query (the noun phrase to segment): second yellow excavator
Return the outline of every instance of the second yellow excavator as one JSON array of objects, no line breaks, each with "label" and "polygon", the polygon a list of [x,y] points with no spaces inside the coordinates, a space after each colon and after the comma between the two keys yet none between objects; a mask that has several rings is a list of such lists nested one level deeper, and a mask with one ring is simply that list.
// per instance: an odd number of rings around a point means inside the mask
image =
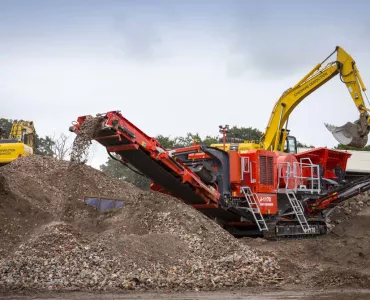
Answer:
[{"label": "second yellow excavator", "polygon": [[[366,89],[355,62],[353,58],[341,47],[337,46],[335,50],[322,62],[318,64],[303,78],[294,86],[285,91],[276,103],[272,112],[267,126],[265,132],[258,143],[246,141],[237,145],[240,152],[247,151],[253,149],[263,149],[273,151],[282,151],[292,153],[296,153],[296,142],[294,137],[288,136],[289,131],[287,127],[290,115],[300,102],[331,79],[339,74],[341,80],[346,86],[360,114],[359,120],[353,123],[349,122],[343,126],[337,127],[329,124],[325,124],[339,143],[356,148],[362,148],[367,144],[370,125],[369,109],[365,106],[363,94],[367,99]],[[335,61],[324,64],[336,52],[337,56]],[[222,144],[214,144],[213,146],[221,149],[225,146]],[[233,145],[227,144],[225,149],[231,149]]]},{"label": "second yellow excavator", "polygon": [[19,157],[33,155],[35,147],[35,137],[36,135],[33,121],[14,120],[9,134],[5,128],[0,128],[0,166],[7,164],[11,162]]}]

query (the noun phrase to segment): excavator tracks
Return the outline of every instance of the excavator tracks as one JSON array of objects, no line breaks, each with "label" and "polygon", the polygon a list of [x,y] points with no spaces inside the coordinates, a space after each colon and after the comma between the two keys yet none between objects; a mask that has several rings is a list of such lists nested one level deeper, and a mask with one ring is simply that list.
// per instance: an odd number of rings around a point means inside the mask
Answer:
[{"label": "excavator tracks", "polygon": [[315,230],[310,233],[304,233],[299,222],[291,221],[280,221],[277,223],[269,223],[268,226],[269,229],[263,233],[263,238],[269,240],[273,240],[278,241],[276,240],[297,239],[295,240],[302,239],[309,239],[318,237],[327,233],[327,227],[325,222],[315,221],[308,221],[309,226]]}]

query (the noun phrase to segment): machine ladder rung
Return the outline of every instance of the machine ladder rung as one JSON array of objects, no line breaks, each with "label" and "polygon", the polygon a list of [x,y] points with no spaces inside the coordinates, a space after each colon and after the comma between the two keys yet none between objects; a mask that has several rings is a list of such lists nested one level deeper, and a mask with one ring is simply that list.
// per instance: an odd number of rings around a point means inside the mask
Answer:
[{"label": "machine ladder rung", "polygon": [[299,222],[304,233],[309,233],[313,230],[312,229],[308,223],[304,213],[302,204],[296,197],[295,193],[291,190],[287,190],[286,193],[287,196],[294,213],[296,216]]},{"label": "machine ladder rung", "polygon": [[249,207],[248,209],[251,213],[252,214],[257,225],[260,231],[268,230],[268,228],[262,214],[261,213],[259,205],[259,201],[256,194],[251,191],[250,187],[246,186],[245,187],[241,187],[241,191],[242,191],[244,195]]}]

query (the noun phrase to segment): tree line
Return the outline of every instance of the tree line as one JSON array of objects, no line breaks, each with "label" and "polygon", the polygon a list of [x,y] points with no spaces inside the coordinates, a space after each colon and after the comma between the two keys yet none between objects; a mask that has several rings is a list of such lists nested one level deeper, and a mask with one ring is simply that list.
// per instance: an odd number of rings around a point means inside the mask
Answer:
[{"label": "tree line", "polygon": [[[35,154],[53,157],[59,160],[63,160],[67,159],[71,146],[68,136],[63,133],[56,137],[47,135],[41,138],[36,132],[35,139]],[[113,159],[108,156],[107,161],[99,167],[102,172],[113,178],[125,180],[133,184],[142,189],[149,189],[150,180],[136,173],[120,163],[118,155],[113,155],[117,160]],[[217,136],[208,135],[202,139],[199,134],[188,133],[184,136],[179,136],[175,137],[160,135],[155,137],[165,149],[170,149],[178,147],[186,147],[191,146],[194,142],[208,146],[217,143],[221,143],[222,139]],[[229,129],[226,138],[237,141],[244,141],[246,140],[258,142],[263,132],[256,128],[248,127],[240,127],[234,126]],[[0,118],[0,127],[5,129],[9,135],[11,129],[13,120],[9,119]],[[362,149],[358,149],[339,144],[333,149],[344,150],[351,150],[370,151],[370,144]],[[314,148],[314,146],[305,144],[297,141],[297,146],[301,148]]]},{"label": "tree line", "polygon": [[[122,179],[135,185],[143,190],[149,189],[150,181],[149,179],[138,174],[123,165],[118,161],[109,157],[108,158],[105,164],[100,165],[100,170],[107,174],[109,176],[118,179]],[[156,138],[162,146],[167,149],[178,147],[186,147],[191,146],[195,141],[199,144],[209,146],[216,143],[222,143],[220,137],[208,135],[205,138],[201,138],[197,132],[196,134],[188,133],[183,137],[173,137],[161,135],[157,135]],[[261,137],[263,132],[256,128],[248,127],[241,127],[233,126],[228,130],[227,137],[229,140],[242,141],[248,140],[258,142]],[[308,145],[298,142],[298,147],[313,148],[315,146]],[[114,158],[119,159],[118,155]]]},{"label": "tree line", "polygon": [[[150,181],[149,179],[134,172],[127,167],[123,165],[118,161],[108,157],[106,163],[100,165],[100,170],[107,174],[109,176],[117,179],[121,179],[131,183],[142,189],[146,190],[149,189]],[[178,147],[187,147],[192,145],[195,141],[200,144],[208,146],[215,143],[221,143],[221,138],[209,135],[202,139],[198,134],[187,133],[185,137],[176,137],[172,138],[169,136],[157,135],[156,138],[162,146],[167,149]],[[249,140],[258,142],[263,133],[263,132],[256,128],[248,127],[239,127],[235,126],[230,128],[226,138],[242,141]],[[339,144],[333,148],[335,149],[342,150],[347,150],[370,151],[370,145],[365,147],[362,149],[358,149]],[[297,147],[302,148],[315,148],[315,146],[306,144],[299,141],[297,141]],[[114,158],[119,159],[118,154]]]}]

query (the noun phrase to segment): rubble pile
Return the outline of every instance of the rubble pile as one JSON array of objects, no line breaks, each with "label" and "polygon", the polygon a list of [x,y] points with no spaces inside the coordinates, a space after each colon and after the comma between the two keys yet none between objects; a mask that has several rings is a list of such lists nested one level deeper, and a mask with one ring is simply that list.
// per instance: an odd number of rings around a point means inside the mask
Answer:
[{"label": "rubble pile", "polygon": [[[135,242],[142,246],[137,248],[137,256],[141,258],[137,262],[139,269],[158,271],[159,265],[154,266],[153,262],[160,263],[160,268],[166,276],[157,278],[159,286],[168,287],[172,289],[213,289],[222,287],[251,286],[262,285],[268,283],[276,284],[282,280],[278,265],[272,257],[258,253],[246,245],[241,243],[220,227],[216,223],[190,207],[166,196],[154,193],[145,193],[133,203],[128,204],[123,210],[107,220],[110,226],[102,222],[102,226],[109,228],[101,234],[100,242],[118,250],[126,252],[131,246],[127,238],[134,233],[138,236]],[[154,260],[152,258],[157,255]]]},{"label": "rubble pile", "polygon": [[[60,216],[67,199],[73,199],[74,204],[80,207],[85,196],[118,197],[124,200],[133,198],[137,196],[139,192],[134,186],[124,181],[115,180],[110,178],[103,173],[91,167],[84,165],[77,165],[71,168],[69,162],[65,161],[58,161],[49,157],[34,155],[33,156],[20,158],[10,164],[0,168],[0,176],[3,176],[2,184],[4,192],[7,196],[3,201],[12,196],[22,205],[29,204],[45,212],[51,213],[55,217],[65,218],[67,216]],[[86,213],[86,210],[76,210],[75,213],[80,214]],[[70,216],[76,218],[81,218],[81,215]]]},{"label": "rubble pile", "polygon": [[[282,240],[276,243],[261,239],[243,238],[242,241],[251,246],[270,255],[275,256],[281,268],[285,275],[284,279],[285,283],[302,284],[306,287],[314,288],[331,288],[335,287],[356,288],[367,288],[370,284],[370,278],[369,274],[370,266],[370,212],[369,197],[367,193],[364,193],[347,201],[349,203],[343,203],[330,214],[332,224],[331,231],[326,235],[318,237],[314,239],[290,240]],[[351,211],[344,212],[345,209],[349,209]]]},{"label": "rubble pile", "polygon": [[354,203],[362,201],[367,204],[367,195],[365,194],[350,200],[344,209],[351,207],[351,214],[343,214],[343,218],[337,217],[342,222],[337,222],[336,226],[331,230],[331,234],[325,238],[311,245],[306,245],[307,257],[307,261],[318,263],[320,271],[318,275],[314,277],[312,284],[327,287],[358,287],[367,288],[370,283],[370,278],[369,274],[370,264],[369,258],[370,254],[370,206]]},{"label": "rubble pile", "polygon": [[[280,268],[271,256],[263,255],[242,244],[212,221],[196,210],[171,197],[153,192],[145,192],[124,181],[110,179],[102,173],[84,164],[76,164],[73,170],[75,175],[71,176],[71,167],[69,163],[35,155],[18,159],[9,165],[0,168],[0,218],[0,234],[0,290],[34,289],[41,290],[164,290],[209,290],[222,288],[274,284],[281,282]],[[83,203],[84,196],[114,197],[125,201],[122,209],[110,212],[99,212]],[[71,213],[66,214],[66,203],[70,204]]]},{"label": "rubble pile", "polygon": [[2,262],[0,285],[6,287],[13,289],[26,289],[30,288],[39,289],[56,289],[67,290],[94,287],[100,288],[105,284],[115,272],[115,270],[121,268],[120,262],[117,257],[109,256],[103,246],[99,245],[90,245],[89,241],[80,236],[69,226],[65,224],[51,224],[40,229],[38,233],[25,243],[20,245],[11,258]]},{"label": "rubble pile", "polygon": [[328,222],[328,229],[332,230],[341,223],[354,217],[361,211],[370,207],[370,198],[369,191],[367,191],[357,196],[347,200],[335,207],[331,213],[329,214],[327,222]]}]

